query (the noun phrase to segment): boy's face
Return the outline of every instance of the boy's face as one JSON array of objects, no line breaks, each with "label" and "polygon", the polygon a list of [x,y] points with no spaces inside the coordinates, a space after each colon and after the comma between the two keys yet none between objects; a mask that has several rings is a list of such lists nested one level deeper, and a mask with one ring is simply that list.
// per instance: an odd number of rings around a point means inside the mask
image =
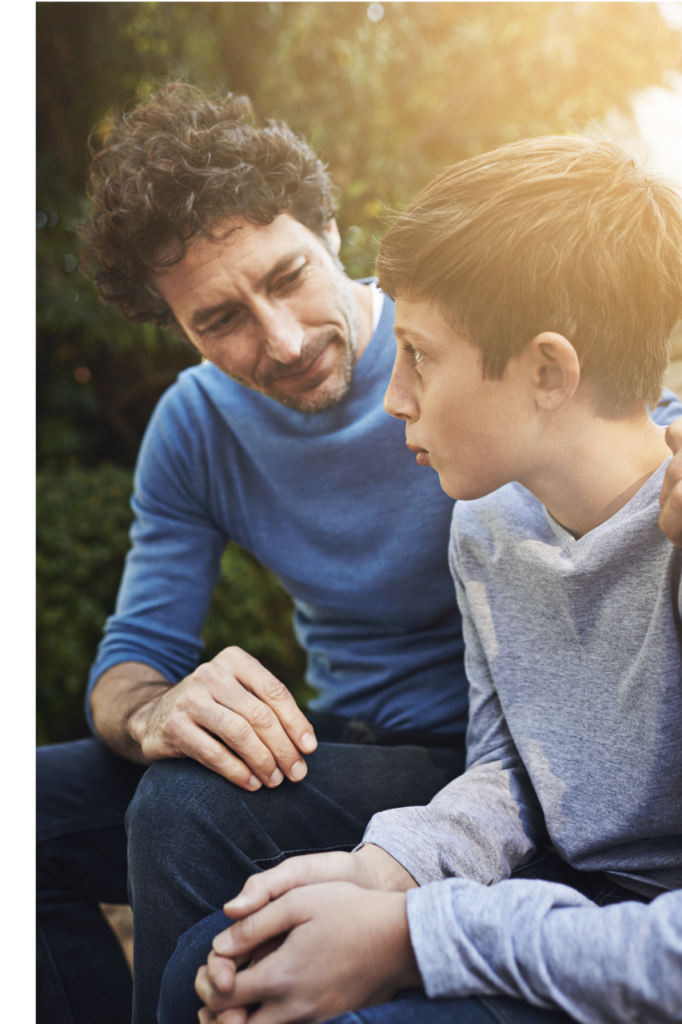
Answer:
[{"label": "boy's face", "polygon": [[480,352],[465,338],[453,331],[438,311],[426,301],[410,301],[399,297],[396,302],[395,332],[397,343],[397,354],[384,405],[389,414],[406,422],[406,444],[416,453],[419,465],[431,466],[437,471],[444,491],[454,498],[468,500],[483,496],[512,480],[518,480],[529,467],[530,450],[527,443],[533,430],[533,394],[523,357],[510,360],[502,380],[483,379]]}]

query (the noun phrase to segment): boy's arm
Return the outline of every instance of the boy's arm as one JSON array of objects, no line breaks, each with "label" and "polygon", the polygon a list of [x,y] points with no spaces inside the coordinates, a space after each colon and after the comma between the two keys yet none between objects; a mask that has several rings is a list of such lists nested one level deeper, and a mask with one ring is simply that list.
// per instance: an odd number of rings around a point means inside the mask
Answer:
[{"label": "boy's arm", "polygon": [[665,893],[648,905],[633,901],[599,908],[584,896],[563,885],[535,880],[504,881],[490,889],[463,879],[453,879],[407,892],[407,908],[411,941],[429,998],[458,997],[472,995],[507,996],[548,1008],[558,1007],[585,1024],[611,1024],[639,1020],[654,1024],[668,1024],[682,1019],[682,890]]},{"label": "boy's arm", "polygon": [[[373,816],[362,842],[381,847],[400,863],[420,885],[453,876],[471,879],[488,885],[507,877],[513,869],[528,860],[544,832],[544,817],[507,726],[493,682],[483,640],[475,622],[453,539],[451,547],[451,566],[462,616],[466,647],[465,664],[469,683],[470,717],[467,735],[467,771],[437,794],[429,805],[384,811]],[[455,514],[452,533],[455,539],[457,518]]]}]

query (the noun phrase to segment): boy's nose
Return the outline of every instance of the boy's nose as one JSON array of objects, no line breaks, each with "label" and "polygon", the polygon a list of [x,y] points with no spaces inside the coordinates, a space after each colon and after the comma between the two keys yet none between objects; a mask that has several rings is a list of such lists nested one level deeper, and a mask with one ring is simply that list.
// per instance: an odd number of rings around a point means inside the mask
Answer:
[{"label": "boy's nose", "polygon": [[408,387],[394,370],[384,397],[384,407],[387,413],[395,418],[407,421],[412,421],[418,418],[418,409]]}]

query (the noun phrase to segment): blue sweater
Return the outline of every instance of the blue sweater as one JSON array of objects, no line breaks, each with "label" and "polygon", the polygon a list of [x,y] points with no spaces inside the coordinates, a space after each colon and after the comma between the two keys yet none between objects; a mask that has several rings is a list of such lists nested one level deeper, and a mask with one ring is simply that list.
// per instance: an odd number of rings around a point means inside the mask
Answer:
[{"label": "blue sweater", "polygon": [[[119,662],[133,660],[152,666],[176,683],[195,668],[201,656],[201,631],[225,546],[233,539],[274,572],[295,601],[295,631],[308,656],[307,681],[320,692],[311,707],[365,720],[382,728],[420,730],[446,735],[465,732],[467,717],[467,685],[464,671],[461,621],[447,564],[447,548],[453,501],[442,492],[436,472],[420,468],[405,445],[403,424],[389,417],[382,405],[394,358],[394,305],[386,296],[379,323],[357,366],[348,395],[334,408],[312,415],[291,410],[234,382],[209,362],[184,372],[162,398],[147,429],[138,460],[132,504],[136,517],[115,613],[108,621],[90,676],[88,696],[99,675]],[[654,417],[663,424],[682,414],[680,402],[669,391]]]},{"label": "blue sweater", "polygon": [[108,621],[90,677],[90,688],[105,669],[130,659],[153,666],[174,683],[193,670],[201,656],[201,630],[226,544],[233,539],[274,572],[295,601],[295,631],[308,656],[307,681],[321,693],[311,706],[350,717],[358,716],[383,728],[429,730],[442,735],[465,731],[467,700],[460,618],[447,563],[447,544],[453,501],[442,492],[436,473],[419,467],[405,445],[403,424],[389,417],[382,405],[394,358],[393,304],[387,297],[375,333],[358,363],[349,393],[337,406],[314,415],[299,413],[232,381],[209,362],[184,372],[161,399],[147,430],[138,460],[132,504],[136,517],[115,613]]}]

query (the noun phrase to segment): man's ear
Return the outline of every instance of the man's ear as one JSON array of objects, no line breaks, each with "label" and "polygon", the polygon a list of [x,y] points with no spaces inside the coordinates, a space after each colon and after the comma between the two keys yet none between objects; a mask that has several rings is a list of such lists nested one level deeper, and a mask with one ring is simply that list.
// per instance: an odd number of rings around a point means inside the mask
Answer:
[{"label": "man's ear", "polygon": [[327,235],[327,243],[332,252],[336,255],[340,252],[341,240],[336,220],[333,217],[328,223],[324,229]]},{"label": "man's ear", "polygon": [[556,411],[574,396],[580,382],[580,365],[578,356],[571,342],[561,335],[553,332],[543,332],[535,337],[530,344],[528,351],[531,361],[533,376],[533,386],[537,407],[546,411]]}]

